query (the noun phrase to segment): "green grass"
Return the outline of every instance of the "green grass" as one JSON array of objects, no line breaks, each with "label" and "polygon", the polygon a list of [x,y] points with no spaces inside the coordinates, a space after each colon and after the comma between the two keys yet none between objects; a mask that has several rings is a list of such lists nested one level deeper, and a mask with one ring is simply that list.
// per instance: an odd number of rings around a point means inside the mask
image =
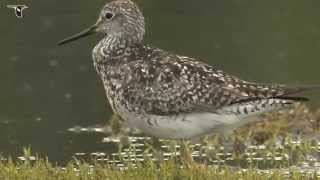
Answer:
[{"label": "green grass", "polygon": [[[140,154],[139,158],[143,158],[143,161],[138,160],[137,156],[133,156],[133,160],[128,161],[128,157],[123,154],[117,156],[111,155],[105,158],[111,161],[101,161],[97,158],[82,158],[74,159],[62,167],[50,162],[44,157],[32,156],[30,148],[23,149],[23,160],[18,160],[10,158],[2,157],[0,163],[0,179],[6,179],[10,180],[21,179],[39,180],[62,179],[72,180],[75,179],[87,180],[94,179],[135,179],[139,180],[144,179],[178,180],[183,179],[242,179],[246,180],[279,179],[318,179],[320,176],[320,145],[319,141],[320,111],[312,111],[304,106],[297,106],[293,110],[270,114],[263,116],[264,121],[256,122],[237,130],[227,141],[232,144],[231,148],[221,148],[225,142],[221,141],[217,135],[210,138],[205,138],[200,141],[198,146],[193,145],[189,146],[186,152],[189,153],[197,151],[207,155],[203,157],[195,156],[193,161],[182,153],[185,151],[178,150],[176,145],[180,142],[170,141],[161,141],[159,146],[166,145],[167,149],[160,148],[162,152],[170,152],[174,154],[179,152],[183,155],[168,155],[169,158],[159,159],[155,161],[152,156],[147,155],[159,151],[148,145],[153,143],[146,139],[146,145],[143,151],[137,152],[135,146],[127,145],[121,145],[122,149],[119,152],[126,148],[132,150],[130,155],[135,155]],[[283,140],[279,145],[279,139]]]},{"label": "green grass", "polygon": [[170,180],[187,179],[236,179],[234,180],[243,179],[251,180],[274,179],[282,179],[286,178],[295,179],[304,179],[309,178],[316,179],[316,173],[311,173],[307,175],[292,171],[288,175],[278,170],[268,171],[260,171],[256,169],[251,169],[236,171],[230,169],[226,167],[212,167],[200,164],[193,163],[186,165],[180,165],[173,160],[172,160],[158,164],[150,162],[143,165],[141,164],[134,168],[129,166],[127,170],[120,170],[116,167],[108,165],[94,164],[94,166],[88,164],[84,162],[80,163],[73,161],[63,168],[62,167],[54,166],[49,161],[42,159],[40,159],[34,162],[27,161],[20,163],[15,163],[11,160],[9,160],[0,164],[0,179],[48,179],[46,180],[55,179],[65,179],[69,180],[78,179],[135,179],[139,180],[144,179],[166,179]]}]

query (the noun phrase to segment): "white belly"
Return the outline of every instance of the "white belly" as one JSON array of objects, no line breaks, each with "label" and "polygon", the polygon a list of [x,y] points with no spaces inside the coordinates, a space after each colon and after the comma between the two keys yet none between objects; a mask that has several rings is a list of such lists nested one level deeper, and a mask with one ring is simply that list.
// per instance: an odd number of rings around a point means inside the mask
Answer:
[{"label": "white belly", "polygon": [[[251,118],[252,116],[282,108],[289,106],[291,104],[278,106],[278,105],[269,100],[271,102],[263,107],[260,105],[257,111],[254,102],[245,103],[238,105],[224,107],[215,113],[195,113],[183,114],[168,116],[149,115],[147,116],[139,115],[132,113],[128,113],[126,110],[122,109],[122,118],[127,121],[130,126],[141,130],[146,133],[159,138],[174,139],[188,139],[210,133],[216,132],[223,133],[227,133],[234,129],[256,119]],[[246,107],[248,113],[243,112]],[[242,114],[236,114],[239,110]],[[261,104],[261,101],[256,102]]]},{"label": "white belly", "polygon": [[224,127],[232,126],[238,122],[238,118],[234,115],[224,115],[209,113],[193,113],[191,114],[181,115],[165,116],[161,116],[153,115],[146,117],[140,117],[136,116],[124,117],[127,121],[130,126],[141,130],[146,133],[159,138],[174,139],[188,139],[210,133],[214,132],[218,132],[225,128]]}]

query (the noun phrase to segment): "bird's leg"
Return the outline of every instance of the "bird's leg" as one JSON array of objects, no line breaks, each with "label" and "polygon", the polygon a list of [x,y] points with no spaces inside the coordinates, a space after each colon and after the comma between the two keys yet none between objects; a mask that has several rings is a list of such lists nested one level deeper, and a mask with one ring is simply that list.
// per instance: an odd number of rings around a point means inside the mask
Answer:
[{"label": "bird's leg", "polygon": [[111,137],[119,140],[118,147],[119,152],[122,150],[123,146],[129,145],[129,132],[128,128],[121,117],[119,115],[115,114],[113,114],[110,120],[109,131]]},{"label": "bird's leg", "polygon": [[192,166],[191,165],[194,161],[192,155],[192,151],[190,151],[189,146],[189,142],[183,139],[181,140],[180,141],[180,155],[182,164],[184,164],[188,167]]},{"label": "bird's leg", "polygon": [[165,159],[163,153],[164,155],[163,150],[161,146],[164,144],[161,142],[160,142],[159,138],[153,137],[149,138],[151,139],[147,139],[144,141],[144,145],[145,144],[147,148],[144,151],[144,153],[148,153],[147,154],[151,152],[154,158],[158,159],[159,161],[163,161]]},{"label": "bird's leg", "polygon": [[125,133],[124,129],[123,128],[123,121],[119,115],[115,114],[113,114],[110,121],[110,124],[112,135],[117,135]]}]

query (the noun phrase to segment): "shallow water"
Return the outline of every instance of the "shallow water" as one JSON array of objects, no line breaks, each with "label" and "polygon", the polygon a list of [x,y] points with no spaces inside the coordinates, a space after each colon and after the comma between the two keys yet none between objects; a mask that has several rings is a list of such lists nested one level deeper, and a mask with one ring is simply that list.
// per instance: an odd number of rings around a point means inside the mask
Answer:
[{"label": "shallow water", "polygon": [[[221,168],[222,172],[226,167],[233,171],[240,172],[244,172],[250,169],[255,169],[262,174],[271,174],[278,172],[290,178],[293,172],[302,174],[308,177],[320,176],[320,140],[311,140],[300,141],[303,140],[297,136],[295,138],[277,139],[268,145],[254,145],[249,141],[242,142],[243,148],[241,152],[237,151],[237,147],[233,144],[233,146],[224,146],[213,141],[203,141],[187,145],[182,142],[163,140],[152,142],[152,138],[143,136],[143,134],[135,133],[135,136],[107,137],[103,138],[102,143],[111,144],[121,147],[120,151],[116,150],[113,154],[105,151],[85,152],[78,152],[73,155],[73,159],[84,160],[89,163],[93,164],[97,163],[101,164],[110,165],[121,170],[139,166],[150,161],[157,163],[174,160],[178,163],[185,161],[189,156],[196,162],[208,165],[209,168]],[[36,161],[36,156],[19,156],[16,160],[23,161],[27,160],[32,161]],[[91,169],[95,169],[94,164]],[[101,132],[99,129],[97,132]]]},{"label": "shallow water", "polygon": [[[102,85],[92,66],[91,55],[91,50],[101,35],[90,37],[62,47],[56,46],[56,42],[67,36],[79,31],[95,22],[99,10],[105,1],[99,0],[94,2],[70,0],[59,4],[54,1],[37,1],[24,1],[30,8],[25,11],[25,18],[17,20],[11,9],[6,9],[6,2],[0,2],[0,16],[2,20],[0,26],[1,50],[0,63],[0,152],[5,156],[9,155],[16,157],[20,155],[23,147],[31,146],[33,152],[37,152],[41,155],[48,155],[50,160],[62,163],[70,159],[76,152],[83,152],[87,153],[96,152],[113,153],[117,151],[117,146],[113,143],[102,143],[101,141],[106,135],[95,130],[105,126],[112,114],[105,97]],[[217,67],[247,80],[263,82],[275,82],[293,84],[311,84],[320,83],[318,72],[319,65],[320,27],[318,6],[320,1],[313,0],[309,1],[289,0],[280,1],[273,0],[264,2],[231,0],[229,1],[211,0],[196,1],[186,0],[169,1],[143,0],[138,2],[146,16],[147,28],[146,42],[165,49],[181,54],[199,58]],[[313,104],[316,108],[319,104],[320,97],[315,93],[309,95],[314,99]],[[90,127],[85,130],[78,127]],[[74,132],[69,130],[75,128]]]}]

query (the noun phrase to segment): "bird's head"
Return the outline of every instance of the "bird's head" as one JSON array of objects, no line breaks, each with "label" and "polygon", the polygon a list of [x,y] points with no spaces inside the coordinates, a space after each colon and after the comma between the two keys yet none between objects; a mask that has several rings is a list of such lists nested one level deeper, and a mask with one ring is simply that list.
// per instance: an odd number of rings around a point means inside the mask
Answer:
[{"label": "bird's head", "polygon": [[141,42],[145,33],[145,25],[144,18],[136,3],[130,0],[114,0],[107,3],[102,9],[96,23],[87,29],[77,34],[67,38],[63,40],[58,43],[59,45],[67,43],[75,40],[89,35],[97,32],[106,34],[108,36],[112,36],[137,43]]}]

